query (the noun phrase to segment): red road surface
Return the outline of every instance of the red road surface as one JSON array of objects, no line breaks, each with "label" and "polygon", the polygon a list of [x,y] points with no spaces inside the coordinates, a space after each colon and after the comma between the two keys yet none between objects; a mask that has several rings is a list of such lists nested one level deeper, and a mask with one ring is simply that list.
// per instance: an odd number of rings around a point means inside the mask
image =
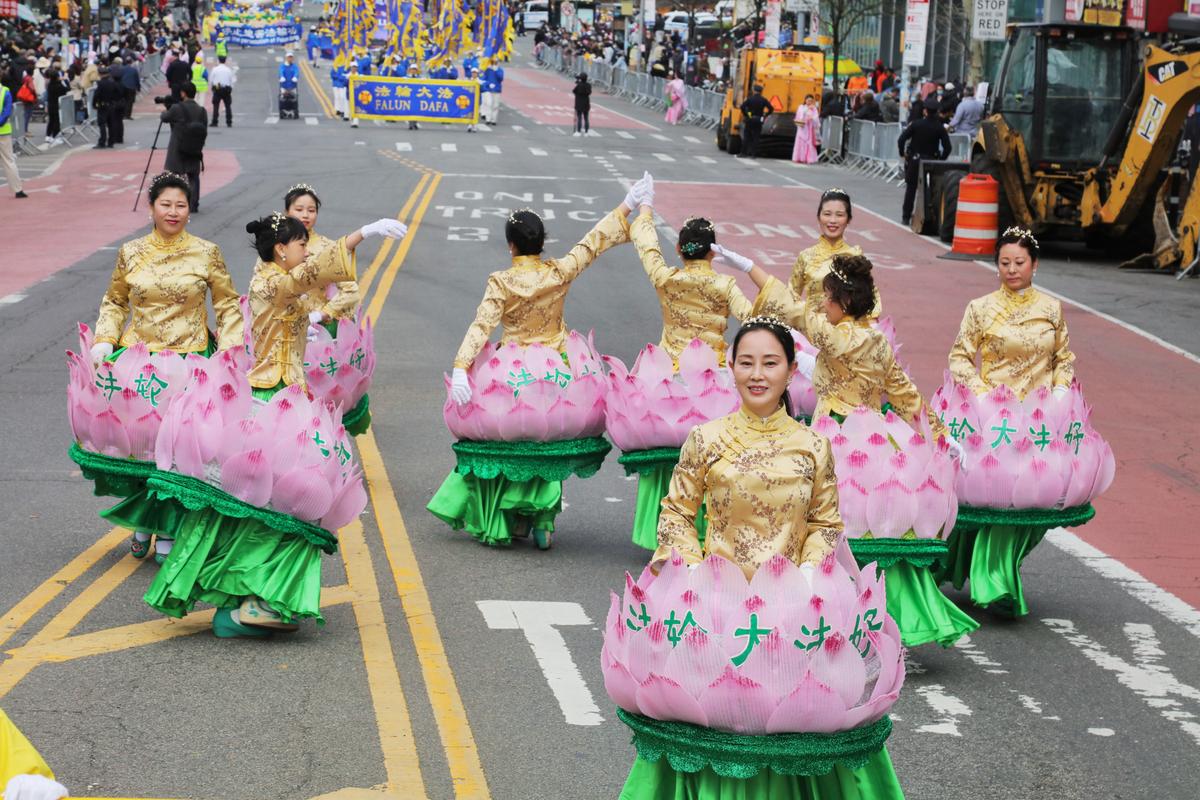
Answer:
[{"label": "red road surface", "polygon": [[[0,297],[20,292],[61,269],[95,252],[98,248],[148,228],[148,213],[144,193],[136,212],[131,211],[149,151],[79,150],[70,153],[51,175],[26,181],[24,188],[30,199],[18,201],[6,199],[0,221],[0,241],[4,242],[4,269],[0,271]],[[241,171],[233,152],[216,150],[205,152],[205,170],[201,178],[202,198],[228,185]],[[156,150],[148,179],[161,170],[166,150]]]},{"label": "red road surface", "polygon": [[[1200,427],[1194,423],[1194,399],[1200,396],[1200,365],[1104,318],[1064,303],[1079,378],[1094,409],[1093,423],[1112,446],[1118,464],[1114,485],[1094,503],[1098,515],[1074,533],[1195,607],[1200,607],[1200,560],[1194,538],[1200,470]],[[859,209],[847,237],[875,262],[885,313],[894,318],[912,378],[927,397],[941,384],[949,352],[968,301],[997,288],[995,275],[973,263],[937,259],[945,251],[933,242],[917,237]],[[796,252],[813,243],[817,192],[811,189],[668,183],[657,182],[656,208],[676,230],[688,215],[721,212],[717,241],[757,261],[778,277],[788,276]],[[745,289],[755,291],[747,279]]]},{"label": "red road surface", "polygon": [[[539,123],[574,128],[574,97],[572,93],[574,82],[556,72],[548,72],[534,69],[511,70],[504,81],[501,102]],[[614,128],[639,130],[659,130],[659,128],[622,114],[597,102],[597,95],[602,96],[599,89],[594,88],[589,118],[590,128]]]}]

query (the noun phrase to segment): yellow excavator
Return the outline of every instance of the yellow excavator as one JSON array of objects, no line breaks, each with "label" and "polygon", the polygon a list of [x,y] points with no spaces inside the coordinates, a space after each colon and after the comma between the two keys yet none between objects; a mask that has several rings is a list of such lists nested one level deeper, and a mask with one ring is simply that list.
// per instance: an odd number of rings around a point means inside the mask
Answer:
[{"label": "yellow excavator", "polygon": [[952,238],[959,179],[968,172],[991,174],[1000,184],[1000,225],[1020,224],[1049,239],[1077,240],[1138,255],[1121,266],[1189,272],[1197,268],[1200,198],[1186,169],[1171,166],[1188,113],[1200,100],[1200,38],[1180,38],[1200,34],[1200,20],[1177,14],[1171,17],[1171,35],[1155,44],[1129,28],[1079,24],[1024,24],[1011,26],[999,74],[990,91],[988,113],[975,136],[970,162],[923,162],[922,199],[913,216],[914,231],[939,234],[946,242]]}]

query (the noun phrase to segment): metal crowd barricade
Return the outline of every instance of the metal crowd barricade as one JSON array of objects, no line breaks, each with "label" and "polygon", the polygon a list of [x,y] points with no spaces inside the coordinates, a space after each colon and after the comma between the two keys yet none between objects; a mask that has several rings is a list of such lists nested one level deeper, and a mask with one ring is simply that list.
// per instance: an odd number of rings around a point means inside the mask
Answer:
[{"label": "metal crowd barricade", "polygon": [[861,170],[869,169],[874,155],[874,131],[875,123],[867,121],[850,119],[847,124],[846,165],[852,169]]},{"label": "metal crowd barricade", "polygon": [[903,178],[903,170],[897,147],[897,141],[901,131],[901,127],[898,123],[876,123],[874,135],[874,160],[876,165],[873,171],[875,175],[890,182]]},{"label": "metal crowd barricade", "polygon": [[951,133],[949,136],[951,143],[951,150],[947,160],[956,161],[968,161],[970,158],[972,137],[966,134]]},{"label": "metal crowd barricade", "polygon": [[13,145],[15,151],[25,154],[35,154],[39,152],[38,148],[28,137],[26,118],[26,108],[28,104],[21,102],[14,102],[12,106],[13,110],[11,118],[14,127],[13,134]]},{"label": "metal crowd barricade", "polygon": [[845,119],[839,116],[827,116],[821,120],[821,140],[822,148],[819,160],[824,163],[840,164],[844,162],[845,152]]}]

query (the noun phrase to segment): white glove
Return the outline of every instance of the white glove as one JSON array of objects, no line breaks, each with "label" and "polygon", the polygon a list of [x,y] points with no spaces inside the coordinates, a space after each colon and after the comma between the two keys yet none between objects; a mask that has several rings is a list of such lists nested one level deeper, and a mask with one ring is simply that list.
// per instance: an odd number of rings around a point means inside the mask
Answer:
[{"label": "white glove", "polygon": [[951,457],[959,461],[960,465],[965,464],[965,450],[961,444],[952,436],[946,435],[947,444],[949,445]]},{"label": "white glove", "polygon": [[452,374],[451,395],[455,402],[460,405],[468,403],[471,399],[472,395],[467,376],[466,370],[459,368],[454,368]]},{"label": "white glove", "polygon": [[68,792],[65,786],[53,780],[40,775],[25,774],[13,776],[7,783],[3,796],[7,800],[59,800],[67,796]]},{"label": "white glove", "polygon": [[645,171],[640,182],[642,187],[641,195],[639,198],[639,205],[643,205],[651,207],[653,206],[655,194],[653,178],[649,172]]},{"label": "white glove", "polygon": [[815,356],[807,352],[799,351],[795,355],[797,370],[803,376],[811,381],[812,375],[815,368],[816,360]]},{"label": "white glove", "polygon": [[717,244],[713,244],[711,250],[726,261],[732,266],[745,273],[749,273],[754,266],[752,260],[740,255]]},{"label": "white glove", "polygon": [[383,236],[392,239],[402,239],[407,233],[407,226],[393,218],[382,218],[361,228],[360,233],[365,238],[369,238],[375,236]]},{"label": "white glove", "polygon": [[1054,398],[1058,399],[1068,395],[1071,387],[1060,385],[1053,387],[1052,393]]},{"label": "white glove", "polygon": [[103,342],[94,344],[90,351],[91,358],[94,365],[98,364],[112,355],[114,349],[112,343]]},{"label": "white glove", "polygon": [[324,320],[324,314],[320,311],[315,310],[308,313],[308,318],[311,325],[316,325],[321,324]]}]

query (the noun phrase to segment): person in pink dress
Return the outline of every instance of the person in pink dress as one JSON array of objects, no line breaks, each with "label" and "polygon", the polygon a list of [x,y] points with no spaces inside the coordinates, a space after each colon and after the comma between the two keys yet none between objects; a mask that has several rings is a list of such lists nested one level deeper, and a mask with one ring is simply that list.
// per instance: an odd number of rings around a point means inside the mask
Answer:
[{"label": "person in pink dress", "polygon": [[808,164],[814,163],[818,161],[819,127],[820,123],[819,115],[814,96],[810,94],[805,96],[795,115],[796,131],[792,157],[793,162]]},{"label": "person in pink dress", "polygon": [[687,108],[686,91],[683,81],[672,71],[668,76],[668,81],[666,85],[666,94],[669,105],[665,118],[666,122],[673,125],[678,124]]}]

